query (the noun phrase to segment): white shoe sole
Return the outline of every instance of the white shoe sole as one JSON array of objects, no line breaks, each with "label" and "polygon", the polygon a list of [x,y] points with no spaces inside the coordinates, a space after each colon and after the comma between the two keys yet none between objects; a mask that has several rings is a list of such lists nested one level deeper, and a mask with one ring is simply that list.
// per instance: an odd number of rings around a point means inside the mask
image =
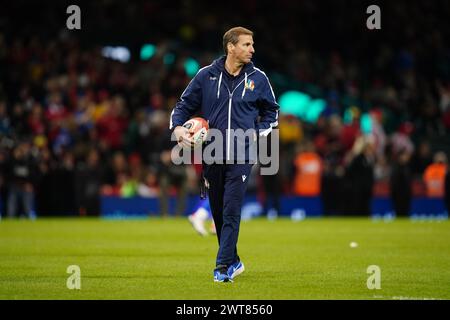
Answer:
[{"label": "white shoe sole", "polygon": [[233,279],[237,276],[244,272],[245,270],[244,264],[242,264],[242,266],[235,271],[234,272],[230,278]]},{"label": "white shoe sole", "polygon": [[230,278],[226,281],[224,280],[220,281],[216,279],[214,279],[214,282],[221,283],[229,282],[233,282],[234,281]]}]

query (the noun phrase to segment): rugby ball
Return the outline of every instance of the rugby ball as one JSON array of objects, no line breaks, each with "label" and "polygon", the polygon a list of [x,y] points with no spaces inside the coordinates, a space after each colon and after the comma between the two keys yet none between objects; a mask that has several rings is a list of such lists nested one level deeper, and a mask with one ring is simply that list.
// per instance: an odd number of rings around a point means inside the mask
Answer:
[{"label": "rugby ball", "polygon": [[204,119],[200,117],[196,117],[186,121],[183,125],[183,127],[187,128],[191,134],[192,137],[195,145],[196,146],[203,144],[206,141],[209,128],[208,122]]}]

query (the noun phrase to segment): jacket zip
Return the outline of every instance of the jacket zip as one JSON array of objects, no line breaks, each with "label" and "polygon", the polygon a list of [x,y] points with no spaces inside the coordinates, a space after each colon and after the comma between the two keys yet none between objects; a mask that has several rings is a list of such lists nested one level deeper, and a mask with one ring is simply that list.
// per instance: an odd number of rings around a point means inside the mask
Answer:
[{"label": "jacket zip", "polygon": [[[230,142],[231,134],[230,136],[231,126],[231,113],[232,97],[232,93],[229,92],[229,96],[228,113],[228,123],[227,142],[227,155],[226,159],[229,160],[230,152]],[[228,91],[228,88],[227,89]]]},{"label": "jacket zip", "polygon": [[[240,85],[245,79],[242,80],[236,85],[232,92],[230,92],[229,87],[225,85],[226,88],[229,94],[228,114],[228,123],[227,142],[227,153],[226,160],[228,161],[230,157],[230,149],[231,129],[231,115],[232,97],[234,92]],[[257,71],[255,70],[247,75],[247,78],[251,75]],[[245,82],[244,84],[244,89],[245,87]]]}]

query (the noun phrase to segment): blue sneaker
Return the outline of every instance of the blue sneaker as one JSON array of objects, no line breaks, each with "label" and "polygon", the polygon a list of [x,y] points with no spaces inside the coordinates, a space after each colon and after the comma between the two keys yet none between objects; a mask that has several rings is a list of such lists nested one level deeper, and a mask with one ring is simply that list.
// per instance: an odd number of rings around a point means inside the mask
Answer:
[{"label": "blue sneaker", "polygon": [[214,271],[214,282],[232,282],[227,272],[226,266],[221,268],[216,268]]},{"label": "blue sneaker", "polygon": [[234,279],[237,276],[241,274],[245,270],[244,265],[241,261],[238,261],[230,266],[228,269],[227,273],[230,279]]}]

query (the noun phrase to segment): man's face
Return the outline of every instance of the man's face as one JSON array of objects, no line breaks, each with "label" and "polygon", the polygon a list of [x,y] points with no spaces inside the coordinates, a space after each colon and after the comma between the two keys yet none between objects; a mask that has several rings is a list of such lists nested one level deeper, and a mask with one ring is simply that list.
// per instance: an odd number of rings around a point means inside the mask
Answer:
[{"label": "man's face", "polygon": [[252,57],[255,52],[253,45],[254,45],[253,38],[251,35],[240,35],[238,39],[238,41],[235,45],[231,45],[229,49],[229,53],[238,61],[242,63],[247,63],[251,61]]}]

